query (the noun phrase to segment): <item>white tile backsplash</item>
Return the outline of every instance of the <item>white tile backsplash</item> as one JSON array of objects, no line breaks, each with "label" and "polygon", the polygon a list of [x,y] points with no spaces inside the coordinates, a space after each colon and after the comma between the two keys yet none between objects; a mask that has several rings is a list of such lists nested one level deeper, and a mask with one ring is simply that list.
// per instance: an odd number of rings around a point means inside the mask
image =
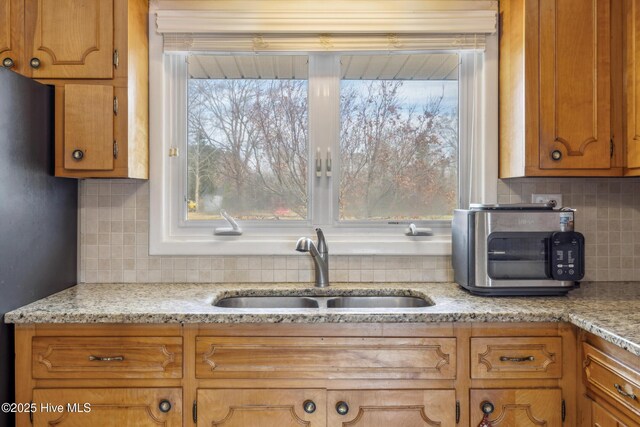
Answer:
[{"label": "white tile backsplash", "polygon": [[[129,180],[85,180],[80,182],[81,237],[80,281],[89,283],[112,282],[312,282],[314,277],[311,259],[304,255],[248,257],[242,256],[177,257],[148,255],[149,200],[149,182]],[[585,235],[587,243],[586,252],[587,280],[640,280],[640,179],[634,178],[623,179],[537,178],[502,180],[498,182],[498,198],[501,203],[529,202],[532,193],[562,193],[565,206],[576,208],[576,228]],[[449,257],[413,256],[343,256],[330,258],[330,281],[358,282],[452,281],[453,276]]]}]

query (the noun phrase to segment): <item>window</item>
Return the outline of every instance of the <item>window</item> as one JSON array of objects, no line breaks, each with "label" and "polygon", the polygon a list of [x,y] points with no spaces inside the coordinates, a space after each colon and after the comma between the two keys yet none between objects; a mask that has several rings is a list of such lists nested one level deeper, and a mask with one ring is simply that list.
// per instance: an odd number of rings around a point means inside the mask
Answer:
[{"label": "window", "polygon": [[221,220],[220,211],[224,210],[239,221],[271,222],[276,221],[290,222],[309,219],[309,197],[310,191],[307,174],[309,158],[307,56],[239,56],[193,55],[188,57],[186,165],[187,185],[184,199],[187,206],[186,221]]},{"label": "window", "polygon": [[341,222],[360,221],[375,221],[380,222],[450,220],[454,209],[458,207],[458,162],[459,140],[458,114],[459,104],[458,90],[460,56],[455,53],[443,54],[341,56],[339,166],[339,212],[336,219]]},{"label": "window", "polygon": [[[245,39],[165,37],[164,43],[155,35],[156,68],[151,71],[151,131],[152,157],[150,251],[154,254],[290,254],[297,237],[311,236],[315,227],[323,228],[333,254],[449,254],[452,210],[473,201],[491,201],[497,174],[495,106],[489,101],[497,95],[496,36],[487,36],[486,51],[474,48],[475,39],[419,38],[415,49],[334,49],[323,51],[298,47],[275,52],[255,50],[271,44],[254,36],[252,53],[242,49]],[[432,236],[407,236],[408,224],[432,230]],[[243,234],[219,232],[228,226],[227,215],[239,223]],[[275,46],[294,44],[280,37],[273,40]]]}]

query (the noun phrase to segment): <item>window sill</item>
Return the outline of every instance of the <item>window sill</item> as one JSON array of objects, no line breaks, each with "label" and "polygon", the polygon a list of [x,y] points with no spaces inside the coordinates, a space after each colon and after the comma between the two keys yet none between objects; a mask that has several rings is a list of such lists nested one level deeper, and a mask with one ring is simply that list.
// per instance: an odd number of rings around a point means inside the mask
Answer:
[{"label": "window sill", "polygon": [[[161,239],[151,236],[149,249],[150,255],[162,255],[183,256],[187,255],[216,256],[278,255],[295,255],[295,245],[298,238],[288,236],[275,238],[271,236],[230,236],[211,238],[202,238],[186,237],[171,239]],[[326,238],[330,255],[393,255],[416,256],[445,256],[451,254],[451,235],[446,235],[426,237],[333,235],[327,234]]]}]

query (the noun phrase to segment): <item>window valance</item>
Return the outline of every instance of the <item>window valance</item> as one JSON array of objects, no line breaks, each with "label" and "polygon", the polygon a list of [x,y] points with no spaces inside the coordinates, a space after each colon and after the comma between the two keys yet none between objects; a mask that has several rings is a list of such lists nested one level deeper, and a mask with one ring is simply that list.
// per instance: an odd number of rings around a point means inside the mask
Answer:
[{"label": "window valance", "polygon": [[409,0],[330,0],[318,1],[296,0],[255,1],[247,0],[221,0],[213,2],[200,0],[161,1],[155,5],[157,31],[164,36],[164,51],[221,52],[271,52],[374,51],[473,50],[484,50],[485,35],[495,33],[497,24],[497,2],[477,0],[419,1]]}]

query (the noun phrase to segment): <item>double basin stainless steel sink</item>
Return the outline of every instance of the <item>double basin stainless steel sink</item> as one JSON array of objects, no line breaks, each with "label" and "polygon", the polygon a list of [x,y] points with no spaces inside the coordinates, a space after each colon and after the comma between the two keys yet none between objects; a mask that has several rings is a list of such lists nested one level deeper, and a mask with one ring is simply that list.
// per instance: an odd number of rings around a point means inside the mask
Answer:
[{"label": "double basin stainless steel sink", "polygon": [[213,304],[217,307],[240,309],[344,309],[388,309],[421,308],[433,306],[434,302],[425,297],[392,295],[341,295],[315,296],[293,295],[280,295],[276,296],[235,296],[223,298]]}]

